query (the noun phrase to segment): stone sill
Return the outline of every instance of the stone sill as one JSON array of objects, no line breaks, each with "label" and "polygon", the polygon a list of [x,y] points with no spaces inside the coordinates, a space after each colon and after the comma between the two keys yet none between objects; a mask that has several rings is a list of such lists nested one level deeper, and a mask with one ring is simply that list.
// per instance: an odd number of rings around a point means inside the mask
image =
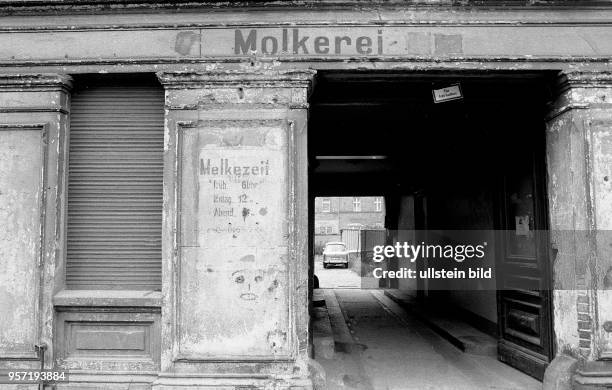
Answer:
[{"label": "stone sill", "polygon": [[54,306],[77,306],[100,307],[161,307],[161,292],[157,291],[141,291],[119,290],[64,290],[57,293],[53,298],[53,302]]}]

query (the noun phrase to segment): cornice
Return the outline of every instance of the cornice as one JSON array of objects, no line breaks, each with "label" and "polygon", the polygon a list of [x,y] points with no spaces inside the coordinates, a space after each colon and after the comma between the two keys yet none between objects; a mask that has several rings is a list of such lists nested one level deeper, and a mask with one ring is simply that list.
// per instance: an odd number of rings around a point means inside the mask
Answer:
[{"label": "cornice", "polygon": [[559,92],[560,93],[572,88],[605,88],[612,87],[612,71],[604,70],[599,71],[569,71],[560,73],[558,79],[557,84]]},{"label": "cornice", "polygon": [[168,89],[216,88],[241,86],[254,87],[294,88],[298,87],[310,89],[316,71],[311,69],[291,69],[289,70],[215,70],[207,72],[184,71],[168,72],[158,72],[157,76],[161,83]]},{"label": "cornice", "polygon": [[243,8],[263,9],[267,10],[276,9],[288,9],[305,8],[329,10],[340,9],[383,9],[387,10],[416,8],[425,9],[505,9],[531,10],[536,9],[578,9],[585,10],[610,8],[610,2],[605,0],[593,0],[586,2],[582,0],[478,0],[373,0],[295,0],[291,1],[277,0],[256,0],[238,1],[207,0],[198,2],[191,0],[162,1],[152,0],[46,0],[0,0],[0,15],[43,15],[51,13],[58,14],[71,14],[153,12],[168,10],[174,11],[181,10],[227,10]]},{"label": "cornice", "polygon": [[42,74],[0,74],[0,91],[21,91],[25,90],[44,91],[52,91],[61,90],[68,91],[73,87],[72,79],[69,75],[40,73]]},{"label": "cornice", "polygon": [[606,70],[599,70],[577,71],[569,70],[571,71],[560,72],[557,77],[555,91],[555,98],[551,103],[547,121],[550,121],[569,111],[599,108],[609,109],[609,96],[612,95],[612,71]]},{"label": "cornice", "polygon": [[[604,17],[597,20],[539,18],[535,19],[521,20],[514,17],[500,18],[483,18],[475,20],[463,19],[455,13],[452,18],[443,18],[431,19],[419,18],[384,20],[337,20],[333,19],[309,20],[294,20],[280,19],[275,21],[259,20],[237,20],[230,22],[221,20],[192,22],[160,21],[146,23],[138,22],[133,20],[120,23],[95,23],[75,22],[71,24],[61,23],[40,25],[28,24],[12,24],[0,25],[0,32],[19,33],[77,32],[94,31],[134,31],[212,29],[226,29],[267,28],[352,27],[485,27],[493,26],[498,27],[502,26],[519,27],[545,27],[564,26],[578,27],[593,26],[608,27],[612,26],[612,19]],[[612,16],[612,6],[609,10]]]}]

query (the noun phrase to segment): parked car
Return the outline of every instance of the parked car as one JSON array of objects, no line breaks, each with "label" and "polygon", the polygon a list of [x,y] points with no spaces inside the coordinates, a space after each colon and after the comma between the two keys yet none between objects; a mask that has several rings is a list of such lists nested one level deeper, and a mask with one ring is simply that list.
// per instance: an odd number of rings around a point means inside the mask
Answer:
[{"label": "parked car", "polygon": [[327,268],[331,265],[344,265],[344,268],[348,268],[349,262],[349,254],[347,250],[346,245],[342,242],[329,242],[325,244],[323,252],[323,267]]}]

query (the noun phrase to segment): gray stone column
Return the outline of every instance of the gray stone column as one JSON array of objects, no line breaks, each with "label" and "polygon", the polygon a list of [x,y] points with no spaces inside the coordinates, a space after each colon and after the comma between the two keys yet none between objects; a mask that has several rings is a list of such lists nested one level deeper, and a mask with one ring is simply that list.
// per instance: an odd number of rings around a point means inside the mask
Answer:
[{"label": "gray stone column", "polygon": [[253,71],[164,72],[157,75],[166,89],[166,131],[164,185],[162,347],[162,371],[153,389],[208,388],[221,389],[248,388],[309,389],[308,322],[308,279],[307,158],[306,151],[307,101],[314,71],[274,71],[257,69]]},{"label": "gray stone column", "polygon": [[54,320],[52,296],[63,285],[63,251],[62,218],[65,201],[64,183],[69,101],[69,91],[72,85],[71,77],[55,74],[0,74],[0,220],[2,224],[0,231],[0,369],[11,368],[40,368],[40,358],[44,355],[47,368],[53,365],[53,340]]},{"label": "gray stone column", "polygon": [[612,355],[612,258],[612,73],[577,71],[562,74],[560,78],[560,93],[548,117],[547,142],[548,187],[553,255],[554,289],[553,300],[554,335],[557,357],[548,371],[556,370],[560,364],[569,369],[572,365],[566,357],[572,357],[579,363],[574,385],[578,388],[599,383],[612,383],[612,366],[608,362]]}]

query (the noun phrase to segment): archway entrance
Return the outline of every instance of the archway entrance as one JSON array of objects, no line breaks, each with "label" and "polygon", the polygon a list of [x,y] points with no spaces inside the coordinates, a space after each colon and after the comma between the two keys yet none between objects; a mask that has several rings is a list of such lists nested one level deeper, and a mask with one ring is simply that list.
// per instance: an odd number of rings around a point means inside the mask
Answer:
[{"label": "archway entrance", "polygon": [[[414,74],[321,72],[312,98],[309,131],[311,267],[315,264],[315,203],[336,196],[377,196],[385,199],[384,240],[359,247],[361,288],[389,310],[389,302],[410,312],[461,350],[514,366],[518,381],[523,373],[540,380],[552,357],[550,299],[549,295],[550,271],[547,248],[547,208],[545,186],[544,124],[545,104],[549,99],[549,75],[542,73],[459,74],[441,73]],[[365,283],[378,265],[371,260],[377,244],[395,247],[399,242],[430,243],[433,230],[448,240],[458,240],[455,232],[471,232],[489,247],[479,265],[493,274],[466,283],[421,277],[411,278],[388,276],[377,278],[377,286]],[[366,314],[377,307],[365,302],[360,310],[350,303],[359,299],[327,291],[323,296],[326,304],[334,297],[346,323],[359,319],[371,325],[377,322]],[[427,261],[413,262],[394,254],[380,263],[385,271],[412,270],[417,274],[429,267]],[[360,377],[362,383],[390,384],[382,379]],[[390,349],[390,353],[401,359],[409,353]],[[378,348],[376,340],[371,339],[365,349]],[[399,368],[389,376],[399,378],[405,375]]]}]

